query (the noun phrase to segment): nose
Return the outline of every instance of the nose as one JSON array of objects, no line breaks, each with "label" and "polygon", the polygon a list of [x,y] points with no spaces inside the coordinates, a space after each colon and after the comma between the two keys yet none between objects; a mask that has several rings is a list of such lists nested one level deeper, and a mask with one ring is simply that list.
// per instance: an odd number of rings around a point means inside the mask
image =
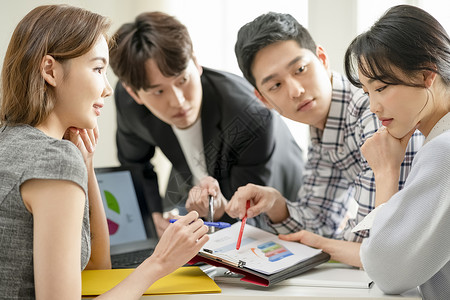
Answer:
[{"label": "nose", "polygon": [[111,96],[113,94],[113,90],[106,76],[105,77],[105,86],[103,90],[102,97],[103,98],[105,98]]},{"label": "nose", "polygon": [[294,99],[299,97],[306,91],[300,81],[294,78],[290,78],[286,83],[288,88],[289,97],[292,99]]},{"label": "nose", "polygon": [[369,97],[370,105],[370,111],[375,114],[381,110],[381,108],[378,101],[376,101],[375,97]]},{"label": "nose", "polygon": [[172,96],[170,100],[170,105],[174,107],[180,107],[185,101],[183,90],[177,87],[174,87],[172,90]]}]

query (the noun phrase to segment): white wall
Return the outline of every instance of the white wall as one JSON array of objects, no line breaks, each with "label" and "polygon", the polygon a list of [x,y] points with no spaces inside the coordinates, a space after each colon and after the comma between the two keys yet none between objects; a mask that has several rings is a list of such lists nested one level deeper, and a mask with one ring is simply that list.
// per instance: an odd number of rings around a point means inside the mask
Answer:
[{"label": "white wall", "polygon": [[[3,1],[0,13],[0,24],[2,29],[0,32],[0,66],[3,65],[3,60],[9,40],[16,25],[30,10],[39,5],[64,3],[85,8],[100,14],[110,17],[112,21],[111,33],[115,32],[123,23],[132,21],[137,14],[146,10],[165,10],[165,5],[163,0],[154,0],[150,1],[140,0],[130,0],[126,1],[116,0],[98,0],[94,1],[82,0],[68,0],[64,1],[48,0],[26,0],[24,1]],[[105,102],[105,106],[102,111],[102,115],[99,119],[100,138],[95,157],[95,166],[110,166],[119,164],[116,156],[115,135],[116,126],[115,121],[115,108],[112,96]],[[113,70],[109,70],[107,75],[112,86],[114,86],[117,80],[112,71]]]},{"label": "white wall", "polygon": [[[379,0],[375,1],[363,0],[197,0],[98,0],[94,1],[84,0],[23,0],[19,1],[3,1],[0,13],[0,52],[1,66],[10,37],[16,25],[25,14],[37,5],[65,3],[85,8],[112,18],[111,34],[123,23],[132,21],[137,14],[146,11],[159,10],[174,15],[187,26],[194,43],[194,49],[201,64],[207,66],[240,74],[234,55],[234,45],[238,28],[263,13],[271,11],[290,13],[309,29],[316,42],[324,47],[329,56],[332,69],[343,72],[343,57],[346,47],[355,35],[366,29],[390,6],[402,3],[414,4],[425,8],[437,17],[449,31],[450,23],[450,8],[447,0]],[[107,100],[99,121],[100,139],[96,152],[95,163],[96,167],[117,165],[115,138],[116,125],[113,98]],[[289,120],[287,124],[302,148],[306,149],[308,137],[307,127]],[[163,155],[158,153],[155,159],[158,168],[164,173],[160,178],[161,182],[165,182],[168,175],[166,171],[170,165]],[[110,83],[114,86],[117,80],[112,71],[109,70]]]}]

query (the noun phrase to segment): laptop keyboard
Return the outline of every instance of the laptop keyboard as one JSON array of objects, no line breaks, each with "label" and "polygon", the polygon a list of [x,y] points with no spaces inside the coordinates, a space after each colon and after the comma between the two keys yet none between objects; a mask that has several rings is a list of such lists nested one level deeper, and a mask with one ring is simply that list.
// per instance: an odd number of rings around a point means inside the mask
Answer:
[{"label": "laptop keyboard", "polygon": [[144,249],[146,250],[142,250],[133,252],[112,255],[111,258],[112,268],[116,269],[119,268],[134,268],[138,266],[140,264],[153,253],[153,249]]}]

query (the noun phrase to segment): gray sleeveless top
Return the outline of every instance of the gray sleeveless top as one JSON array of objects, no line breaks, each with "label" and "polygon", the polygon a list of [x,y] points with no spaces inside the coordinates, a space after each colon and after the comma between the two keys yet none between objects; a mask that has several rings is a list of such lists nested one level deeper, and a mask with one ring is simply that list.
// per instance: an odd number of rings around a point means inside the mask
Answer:
[{"label": "gray sleeveless top", "polygon": [[[74,144],[68,141],[51,138],[36,128],[27,125],[5,126],[0,128],[0,299],[35,299],[33,268],[33,216],[26,208],[21,197],[20,190],[21,184],[30,179],[56,179],[72,181],[81,186],[87,195],[87,172],[81,152]],[[90,256],[90,231],[88,213],[88,202],[86,196],[86,203],[83,220],[82,237],[81,262],[82,270],[86,265]]]}]

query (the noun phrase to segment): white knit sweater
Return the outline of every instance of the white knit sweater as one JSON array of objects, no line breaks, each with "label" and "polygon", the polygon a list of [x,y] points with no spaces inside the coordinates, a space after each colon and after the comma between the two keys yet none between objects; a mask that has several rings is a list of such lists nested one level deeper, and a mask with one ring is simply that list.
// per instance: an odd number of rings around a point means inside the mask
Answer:
[{"label": "white knit sweater", "polygon": [[424,299],[438,300],[443,299],[450,299],[450,112],[440,120],[431,131],[423,146],[417,153],[414,159],[411,171],[403,189],[394,195],[384,206],[379,208],[370,231],[370,237],[363,241],[360,254],[364,268],[368,274],[384,292],[392,294],[401,293],[419,285]]}]

